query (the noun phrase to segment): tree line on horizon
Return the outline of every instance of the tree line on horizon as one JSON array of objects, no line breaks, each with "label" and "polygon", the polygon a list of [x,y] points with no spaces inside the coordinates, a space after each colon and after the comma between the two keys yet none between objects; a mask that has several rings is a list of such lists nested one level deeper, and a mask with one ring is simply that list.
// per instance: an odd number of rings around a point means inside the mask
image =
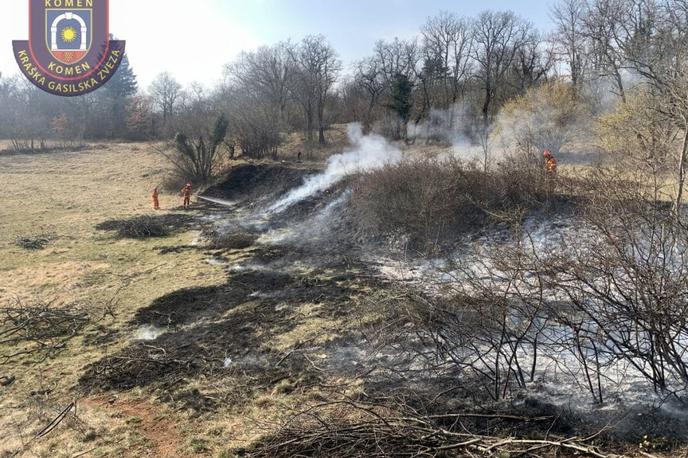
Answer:
[{"label": "tree line on horizon", "polygon": [[0,138],[79,140],[111,139],[132,140],[169,139],[179,132],[190,134],[209,130],[220,113],[228,119],[228,148],[256,158],[276,153],[287,132],[302,132],[306,144],[327,144],[327,129],[335,123],[360,122],[366,131],[375,131],[395,140],[404,140],[421,125],[430,132],[457,130],[475,143],[485,142],[503,106],[531,90],[554,81],[564,81],[573,91],[577,100],[584,100],[594,112],[606,100],[627,104],[641,85],[659,108],[656,114],[685,137],[688,127],[688,93],[684,67],[688,46],[688,0],[560,0],[550,10],[555,29],[546,36],[526,20],[510,11],[486,11],[471,19],[446,11],[427,19],[414,39],[378,40],[369,56],[344,69],[336,51],[322,35],[308,36],[299,41],[286,41],[244,52],[225,66],[222,82],[209,90],[195,83],[183,88],[170,72],[160,73],[146,90],[140,89],[132,66],[126,58],[117,74],[102,90],[72,100],[43,93],[22,78],[0,78]]}]

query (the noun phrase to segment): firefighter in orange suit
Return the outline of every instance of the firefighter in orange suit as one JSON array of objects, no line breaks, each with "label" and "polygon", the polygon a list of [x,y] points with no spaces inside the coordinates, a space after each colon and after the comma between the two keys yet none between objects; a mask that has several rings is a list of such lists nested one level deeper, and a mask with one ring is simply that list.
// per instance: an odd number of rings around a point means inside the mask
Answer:
[{"label": "firefighter in orange suit", "polygon": [[547,173],[551,175],[555,175],[557,171],[557,161],[553,154],[549,150],[545,150],[544,153],[545,165],[545,169]]},{"label": "firefighter in orange suit", "polygon": [[153,206],[154,210],[160,210],[159,199],[158,187],[156,187],[153,189],[152,196]]},{"label": "firefighter in orange suit", "polygon": [[182,187],[181,194],[183,198],[183,204],[184,208],[188,208],[190,206],[191,202],[192,187],[192,183],[188,182],[183,188]]}]

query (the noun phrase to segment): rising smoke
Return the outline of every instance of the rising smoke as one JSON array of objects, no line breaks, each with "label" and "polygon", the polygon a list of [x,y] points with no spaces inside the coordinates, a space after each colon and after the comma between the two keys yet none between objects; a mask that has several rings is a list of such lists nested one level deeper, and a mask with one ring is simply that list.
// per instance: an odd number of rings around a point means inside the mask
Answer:
[{"label": "rising smoke", "polygon": [[355,123],[348,126],[348,136],[353,149],[331,157],[328,161],[328,166],[323,173],[306,179],[303,185],[291,191],[269,208],[269,212],[280,212],[305,199],[330,188],[345,177],[358,172],[373,170],[382,168],[386,165],[400,162],[403,157],[402,152],[384,138],[378,135],[364,135],[360,124]]},{"label": "rising smoke", "polygon": [[482,155],[481,147],[473,143],[478,136],[472,124],[468,107],[464,104],[458,103],[446,109],[431,108],[425,119],[418,122],[409,123],[407,127],[407,138],[418,144],[423,144],[427,145],[436,144],[449,146],[452,148],[437,156],[437,160],[457,159],[469,162],[479,160]]}]

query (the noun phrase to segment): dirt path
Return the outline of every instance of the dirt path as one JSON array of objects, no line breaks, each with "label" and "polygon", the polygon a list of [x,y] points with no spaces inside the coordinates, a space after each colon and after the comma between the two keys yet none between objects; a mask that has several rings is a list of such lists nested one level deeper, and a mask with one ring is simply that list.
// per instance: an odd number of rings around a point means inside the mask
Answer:
[{"label": "dirt path", "polygon": [[95,409],[111,418],[119,418],[133,430],[144,437],[149,446],[145,449],[130,450],[130,456],[147,456],[159,458],[170,458],[182,456],[180,452],[183,448],[184,444],[180,437],[180,424],[173,416],[166,414],[164,407],[157,406],[144,399],[130,399],[122,400],[109,396],[88,399],[81,401],[82,405]]}]

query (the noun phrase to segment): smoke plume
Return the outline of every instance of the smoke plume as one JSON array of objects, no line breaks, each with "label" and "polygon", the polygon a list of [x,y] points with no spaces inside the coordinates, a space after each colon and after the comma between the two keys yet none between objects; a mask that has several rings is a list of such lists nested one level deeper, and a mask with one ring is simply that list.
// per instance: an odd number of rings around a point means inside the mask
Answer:
[{"label": "smoke plume", "polygon": [[272,212],[280,212],[309,197],[328,189],[348,175],[364,171],[379,169],[386,165],[400,162],[403,156],[401,151],[382,137],[377,135],[363,135],[360,124],[355,123],[348,126],[348,136],[353,149],[331,157],[328,161],[328,166],[323,173],[306,179],[303,185],[291,191],[268,209]]}]

